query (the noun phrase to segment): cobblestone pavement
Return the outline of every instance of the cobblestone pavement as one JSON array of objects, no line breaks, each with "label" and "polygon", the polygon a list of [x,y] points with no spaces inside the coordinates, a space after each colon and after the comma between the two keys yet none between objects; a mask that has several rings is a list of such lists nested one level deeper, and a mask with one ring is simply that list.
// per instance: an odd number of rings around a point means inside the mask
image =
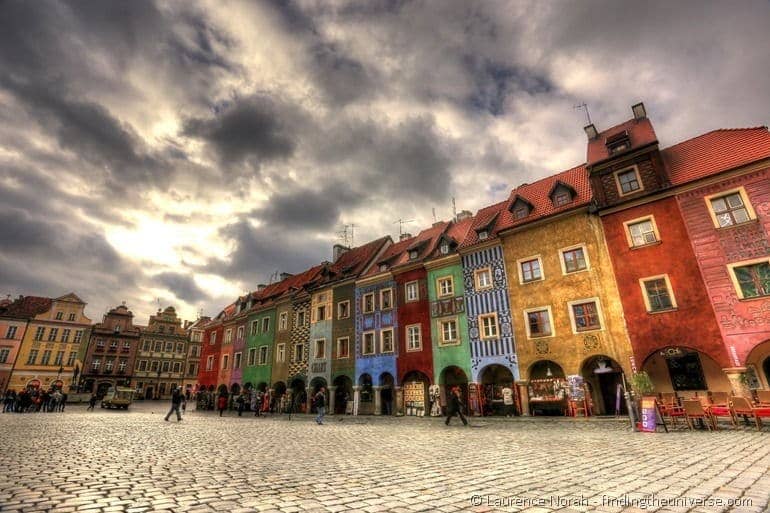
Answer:
[{"label": "cobblestone pavement", "polygon": [[0,510],[73,512],[218,511],[338,512],[495,511],[596,511],[765,512],[770,494],[770,432],[744,428],[713,433],[678,431],[667,434],[630,433],[622,421],[472,420],[472,427],[444,426],[439,419],[408,419],[327,417],[327,424],[318,427],[309,416],[265,418],[229,414],[223,419],[210,412],[188,412],[181,423],[163,421],[167,404],[135,403],[130,411],[85,411],[85,406],[70,406],[64,414],[0,414]]}]

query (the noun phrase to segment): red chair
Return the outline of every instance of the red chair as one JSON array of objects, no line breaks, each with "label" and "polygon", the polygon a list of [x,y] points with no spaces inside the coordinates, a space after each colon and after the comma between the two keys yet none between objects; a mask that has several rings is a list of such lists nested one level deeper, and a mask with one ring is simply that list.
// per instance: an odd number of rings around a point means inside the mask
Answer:
[{"label": "red chair", "polygon": [[702,404],[700,400],[694,399],[696,400],[687,400],[683,401],[683,406],[685,413],[685,418],[690,429],[693,430],[693,420],[696,419],[702,420],[710,431],[712,431],[713,419],[707,410]]},{"label": "red chair", "polygon": [[708,408],[708,412],[712,418],[713,424],[715,429],[718,430],[718,419],[721,417],[725,417],[729,418],[734,428],[736,425],[735,416],[732,409],[728,406],[717,405],[713,405]]},{"label": "red chair", "polygon": [[738,396],[732,398],[733,412],[735,416],[753,417],[758,430],[762,430],[762,418],[770,418],[770,406],[763,406],[757,407],[753,406],[749,400],[744,397]]}]

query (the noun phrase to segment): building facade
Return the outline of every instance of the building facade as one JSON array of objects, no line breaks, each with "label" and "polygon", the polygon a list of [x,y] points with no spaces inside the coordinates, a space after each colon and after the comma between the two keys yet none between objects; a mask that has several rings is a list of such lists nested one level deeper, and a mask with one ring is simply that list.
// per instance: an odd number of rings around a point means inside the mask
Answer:
[{"label": "building facade", "polygon": [[11,374],[17,360],[18,353],[30,320],[39,314],[46,312],[51,307],[51,299],[37,296],[21,296],[14,300],[4,300],[0,308],[0,347],[0,392],[4,393],[9,387]]},{"label": "building facade", "polygon": [[136,359],[132,384],[139,396],[148,399],[165,399],[169,397],[174,387],[181,387],[184,382],[187,369],[188,341],[188,335],[174,307],[170,306],[150,316],[148,325],[142,329]]}]

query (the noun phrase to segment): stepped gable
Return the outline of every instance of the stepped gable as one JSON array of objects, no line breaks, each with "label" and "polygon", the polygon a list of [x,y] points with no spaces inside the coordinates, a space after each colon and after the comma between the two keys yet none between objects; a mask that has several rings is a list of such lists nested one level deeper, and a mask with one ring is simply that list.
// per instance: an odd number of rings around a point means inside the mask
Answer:
[{"label": "stepped gable", "polygon": [[[495,234],[507,229],[526,224],[563,212],[587,205],[591,202],[592,194],[588,178],[589,174],[584,164],[562,172],[545,178],[531,184],[526,184],[512,190],[505,209],[501,212],[494,231]],[[551,193],[560,183],[573,189],[575,194],[570,203],[556,207],[551,198]],[[532,209],[528,215],[520,219],[515,219],[511,208],[519,197],[531,205]]]},{"label": "stepped gable", "polygon": [[479,239],[479,231],[486,229],[489,234],[488,240],[496,237],[495,228],[500,223],[502,214],[508,204],[508,199],[480,209],[473,218],[473,222],[464,239],[460,243],[459,248],[463,248],[471,246],[481,242]]},{"label": "stepped gable", "polygon": [[610,154],[607,145],[607,141],[626,132],[630,143],[630,148],[622,153],[628,153],[649,144],[657,143],[657,137],[649,118],[645,117],[640,119],[632,119],[603,131],[594,138],[589,140],[587,147],[587,165],[592,166],[610,158],[615,158],[621,153]]},{"label": "stepped gable", "polygon": [[709,132],[664,149],[661,152],[672,186],[680,185],[749,164],[755,161],[770,158],[770,133],[766,126],[761,127],[730,129],[720,129]]},{"label": "stepped gable", "polygon": [[32,318],[49,310],[52,306],[53,299],[49,298],[34,296],[21,296],[4,307],[0,307],[0,317],[23,319],[27,319]]}]

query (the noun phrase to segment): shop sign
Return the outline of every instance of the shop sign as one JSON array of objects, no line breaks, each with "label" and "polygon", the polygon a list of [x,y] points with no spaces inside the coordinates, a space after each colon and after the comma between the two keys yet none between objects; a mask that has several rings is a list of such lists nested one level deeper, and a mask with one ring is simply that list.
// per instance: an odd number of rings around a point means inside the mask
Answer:
[{"label": "shop sign", "polygon": [[643,432],[655,432],[657,425],[657,409],[656,398],[653,396],[644,396],[641,401],[641,424]]}]

